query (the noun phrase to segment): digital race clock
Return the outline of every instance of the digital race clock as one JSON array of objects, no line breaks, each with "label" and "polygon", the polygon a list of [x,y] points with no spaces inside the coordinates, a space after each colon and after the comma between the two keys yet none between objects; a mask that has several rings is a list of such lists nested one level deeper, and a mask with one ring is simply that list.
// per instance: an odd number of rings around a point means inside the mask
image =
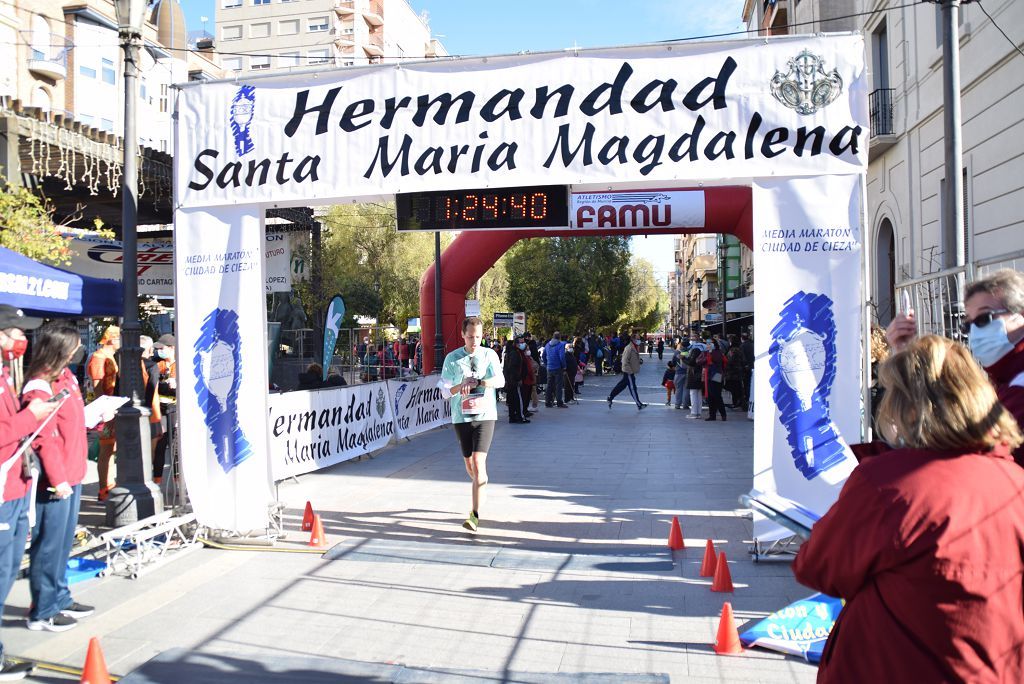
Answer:
[{"label": "digital race clock", "polygon": [[446,231],[482,229],[527,229],[568,227],[568,185],[524,187],[402,193],[396,195],[397,215],[397,227],[399,231]]}]

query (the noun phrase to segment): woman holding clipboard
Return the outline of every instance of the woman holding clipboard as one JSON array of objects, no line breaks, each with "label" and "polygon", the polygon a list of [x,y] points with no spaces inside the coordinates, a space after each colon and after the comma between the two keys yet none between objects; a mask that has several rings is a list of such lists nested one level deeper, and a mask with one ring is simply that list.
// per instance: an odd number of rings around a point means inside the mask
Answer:
[{"label": "woman holding clipboard", "polygon": [[462,328],[465,345],[447,355],[442,368],[442,385],[450,395],[452,422],[461,447],[466,469],[472,481],[472,509],[463,527],[473,532],[478,528],[483,486],[487,484],[486,458],[493,436],[497,415],[495,390],[504,386],[505,382],[500,360],[494,351],[481,345],[483,325],[479,317],[469,317],[464,320]]}]

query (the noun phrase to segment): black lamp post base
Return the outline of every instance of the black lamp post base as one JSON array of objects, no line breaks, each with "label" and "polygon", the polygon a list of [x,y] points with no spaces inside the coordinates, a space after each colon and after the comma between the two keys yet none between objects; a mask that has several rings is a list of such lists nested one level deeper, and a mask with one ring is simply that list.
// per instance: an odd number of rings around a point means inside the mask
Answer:
[{"label": "black lamp post base", "polygon": [[117,486],[110,491],[106,504],[105,524],[109,527],[121,527],[164,511],[164,504],[161,490],[152,480],[152,448],[149,423],[150,411],[136,404],[128,404],[119,409],[115,426],[117,446],[116,458],[117,474]]}]

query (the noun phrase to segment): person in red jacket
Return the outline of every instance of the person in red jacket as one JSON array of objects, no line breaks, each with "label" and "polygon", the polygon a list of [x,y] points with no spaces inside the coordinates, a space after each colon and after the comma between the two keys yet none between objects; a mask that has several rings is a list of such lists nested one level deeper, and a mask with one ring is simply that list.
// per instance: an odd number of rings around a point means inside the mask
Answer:
[{"label": "person in red jacket", "polygon": [[[31,435],[45,418],[56,410],[56,405],[37,400],[30,401],[26,407],[21,407],[8,367],[11,361],[24,355],[28,345],[24,330],[37,328],[43,321],[25,316],[21,310],[7,305],[0,305],[0,355],[4,364],[0,374],[0,486],[2,490],[2,502],[0,506],[0,609],[18,574],[28,531],[29,492],[31,480],[24,477],[20,461],[14,458],[19,449],[21,440]],[[13,663],[4,658],[4,646],[0,643],[0,681],[12,681],[24,678],[34,667],[31,663]]]},{"label": "person in red jacket", "polygon": [[80,363],[85,354],[76,328],[62,323],[49,323],[36,333],[33,354],[22,395],[23,402],[47,400],[66,389],[68,394],[48,427],[42,431],[33,444],[42,464],[35,496],[36,513],[29,553],[30,559],[29,581],[32,600],[27,625],[30,630],[61,632],[75,627],[78,619],[93,614],[93,607],[73,601],[68,587],[67,566],[79,515],[82,481],[85,475],[88,449],[82,393],[76,377],[67,367],[71,363]]},{"label": "person in red jacket", "polygon": [[[960,326],[962,334],[966,336],[972,352],[985,369],[995,387],[999,400],[1015,417],[1019,426],[1024,427],[1024,274],[1010,269],[1003,269],[970,284],[965,291],[965,317]],[[917,331],[915,313],[911,310],[897,315],[887,328],[886,335],[891,347],[897,351],[915,338]],[[1014,452],[1015,461],[1024,468],[1024,446]]]},{"label": "person in red jacket", "polygon": [[835,504],[816,524],[792,565],[795,578],[802,584],[846,601],[826,643],[818,674],[818,682],[1024,682],[1024,471],[1014,463],[1010,452],[1024,441],[1012,415],[1001,405],[985,375],[961,344],[930,334],[912,342],[882,365],[878,376],[886,391],[879,408],[878,423],[884,440],[899,447],[864,459],[848,478]]}]

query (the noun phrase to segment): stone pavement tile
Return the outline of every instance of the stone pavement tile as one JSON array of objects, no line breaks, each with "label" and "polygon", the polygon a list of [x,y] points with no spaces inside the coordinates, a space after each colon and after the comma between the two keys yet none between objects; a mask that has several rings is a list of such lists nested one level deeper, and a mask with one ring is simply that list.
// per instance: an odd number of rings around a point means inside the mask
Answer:
[{"label": "stone pavement tile", "polygon": [[642,656],[642,652],[624,645],[620,646],[596,646],[588,644],[567,644],[559,668],[559,672],[614,672],[637,673],[645,672],[646,665]]},{"label": "stone pavement tile", "polygon": [[625,641],[630,631],[630,615],[600,611],[579,611],[573,606],[535,605],[531,610],[524,625],[523,633],[526,638],[580,645],[619,645]]},{"label": "stone pavement tile", "polygon": [[817,670],[815,666],[792,657],[760,649],[746,650],[742,655],[732,656],[720,656],[714,653],[712,646],[695,645],[688,647],[688,676],[718,678],[718,681],[733,682],[745,682],[752,681],[777,683],[812,682],[816,680]]}]

